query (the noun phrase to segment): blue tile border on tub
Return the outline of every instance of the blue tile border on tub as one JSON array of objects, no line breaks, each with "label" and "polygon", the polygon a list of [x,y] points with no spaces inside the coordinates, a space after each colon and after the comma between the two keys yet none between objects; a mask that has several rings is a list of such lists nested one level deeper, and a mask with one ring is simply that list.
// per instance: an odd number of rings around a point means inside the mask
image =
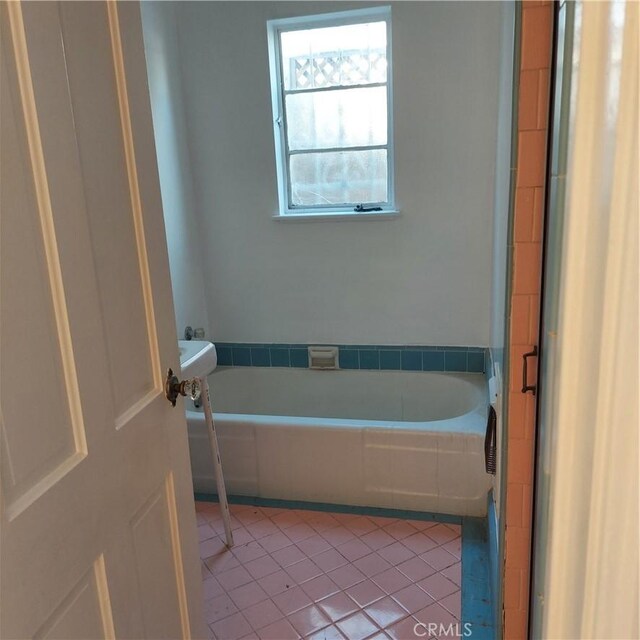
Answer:
[{"label": "blue tile border on tub", "polygon": [[484,372],[485,360],[484,353],[480,352],[475,352],[467,351],[467,372],[480,373]]},{"label": "blue tile border on tub", "polygon": [[[352,370],[392,370],[473,373],[482,374],[487,370],[488,348],[472,346],[385,345],[321,345],[317,343],[313,346],[333,346],[338,348],[340,368]],[[296,343],[227,343],[215,342],[220,366],[285,367],[308,368],[308,344]]]},{"label": "blue tile border on tub", "polygon": [[401,354],[401,366],[402,370],[409,371],[422,371],[422,353],[414,349],[409,350],[403,350]]},{"label": "blue tile border on tub", "polygon": [[423,371],[444,371],[445,357],[445,353],[441,351],[423,351],[422,356]]},{"label": "blue tile border on tub", "polygon": [[261,367],[271,367],[270,353],[270,349],[263,347],[251,347],[251,365]]},{"label": "blue tile border on tub", "polygon": [[271,367],[290,367],[290,351],[288,348],[276,347],[272,347],[270,350],[271,362]]},{"label": "blue tile border on tub", "polygon": [[251,366],[251,352],[250,348],[246,347],[238,346],[232,346],[232,354],[233,366]]},{"label": "blue tile border on tub", "polygon": [[401,365],[401,350],[393,350],[384,348],[380,350],[379,361],[381,370],[399,370]]},{"label": "blue tile border on tub", "polygon": [[218,365],[223,366],[233,366],[232,354],[232,350],[230,346],[220,345],[216,345],[216,349],[217,355]]},{"label": "blue tile border on tub", "polygon": [[467,363],[467,352],[451,351],[445,351],[445,371],[450,372],[455,372],[466,371]]},{"label": "blue tile border on tub", "polygon": [[380,369],[380,351],[373,349],[363,349],[359,351],[359,359],[360,369],[368,369],[375,370]]},{"label": "blue tile border on tub", "polygon": [[289,350],[290,356],[290,366],[297,368],[308,368],[308,353],[306,349],[297,348],[293,348]]},{"label": "blue tile border on tub", "polygon": [[359,358],[359,350],[355,349],[347,349],[339,348],[339,367],[342,369],[360,369]]}]

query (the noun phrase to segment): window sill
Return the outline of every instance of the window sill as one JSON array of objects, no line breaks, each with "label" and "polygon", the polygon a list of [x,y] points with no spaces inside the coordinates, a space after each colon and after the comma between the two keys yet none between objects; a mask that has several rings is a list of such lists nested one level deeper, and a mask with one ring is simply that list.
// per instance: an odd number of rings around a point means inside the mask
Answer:
[{"label": "window sill", "polygon": [[399,218],[401,214],[399,210],[385,210],[380,212],[355,212],[315,213],[277,214],[271,217],[276,221],[291,222],[339,221],[372,220],[386,220]]}]

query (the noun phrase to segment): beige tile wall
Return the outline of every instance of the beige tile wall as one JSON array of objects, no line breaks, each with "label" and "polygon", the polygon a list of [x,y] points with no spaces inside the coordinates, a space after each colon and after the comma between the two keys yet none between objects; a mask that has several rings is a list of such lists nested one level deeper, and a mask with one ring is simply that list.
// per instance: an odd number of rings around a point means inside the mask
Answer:
[{"label": "beige tile wall", "polygon": [[[525,0],[522,6],[522,27],[518,114],[518,152],[514,223],[514,256],[510,321],[510,372],[508,410],[508,442],[506,514],[506,550],[504,584],[504,639],[513,640],[526,639],[528,613],[535,415],[535,397],[530,393],[522,394],[522,356],[537,344],[540,306],[542,237],[545,187],[547,126],[553,11],[552,2]],[[529,358],[529,385],[535,380],[536,358]]]}]

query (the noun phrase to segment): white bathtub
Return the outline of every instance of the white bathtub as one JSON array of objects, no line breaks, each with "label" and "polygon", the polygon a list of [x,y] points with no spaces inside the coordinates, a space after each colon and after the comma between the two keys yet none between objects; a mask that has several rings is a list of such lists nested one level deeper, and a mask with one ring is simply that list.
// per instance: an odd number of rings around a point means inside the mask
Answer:
[{"label": "white bathtub", "polygon": [[[220,368],[209,377],[215,418],[228,493],[257,497],[414,510],[461,515],[484,516],[491,481],[484,469],[484,439],[488,399],[485,379],[482,375],[394,371],[321,371],[287,368]],[[216,493],[203,413],[187,409],[187,418],[195,492]]]}]

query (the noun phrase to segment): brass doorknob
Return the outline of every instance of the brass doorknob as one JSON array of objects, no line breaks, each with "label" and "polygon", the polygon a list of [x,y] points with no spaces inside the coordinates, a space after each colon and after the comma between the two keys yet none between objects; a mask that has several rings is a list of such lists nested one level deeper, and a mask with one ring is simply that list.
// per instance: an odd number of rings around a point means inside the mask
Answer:
[{"label": "brass doorknob", "polygon": [[181,381],[177,377],[174,373],[169,367],[165,381],[165,395],[171,404],[175,407],[178,396],[188,396],[194,401],[200,398],[202,390],[201,380],[197,377]]}]

